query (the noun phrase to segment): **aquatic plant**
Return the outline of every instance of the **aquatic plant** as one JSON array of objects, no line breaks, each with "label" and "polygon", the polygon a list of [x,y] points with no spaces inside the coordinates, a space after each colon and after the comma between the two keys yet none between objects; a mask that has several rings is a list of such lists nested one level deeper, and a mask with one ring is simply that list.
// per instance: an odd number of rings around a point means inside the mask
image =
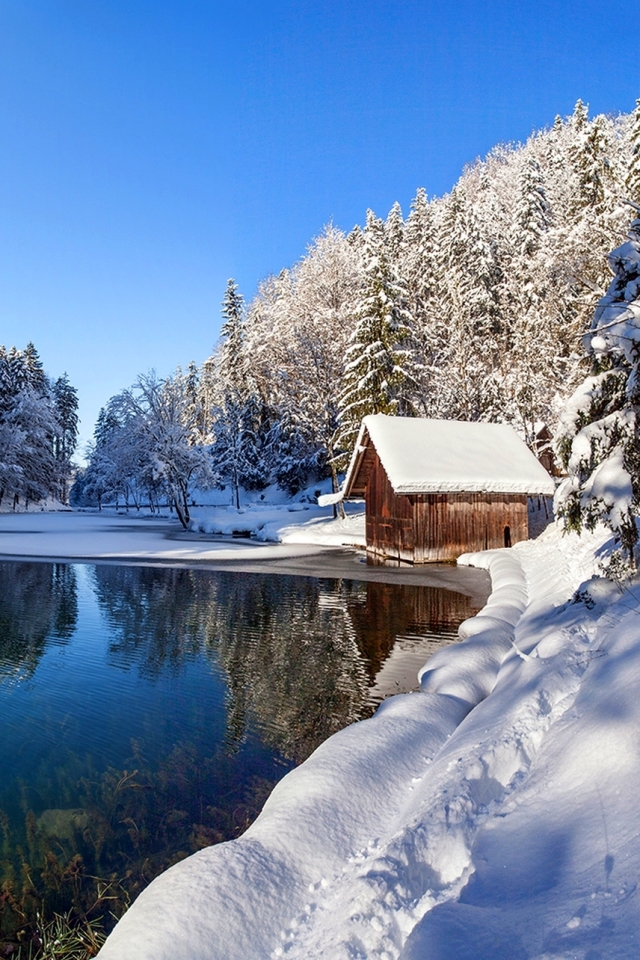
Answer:
[{"label": "aquatic plant", "polygon": [[70,914],[55,914],[50,921],[45,921],[40,914],[28,944],[17,947],[9,956],[18,960],[87,960],[96,956],[106,937],[98,922],[94,920],[76,921]]},{"label": "aquatic plant", "polygon": [[[90,933],[97,939],[110,929],[147,884],[168,867],[203,847],[239,836],[257,816],[276,781],[258,777],[240,781],[234,773],[232,759],[220,751],[204,759],[192,743],[178,744],[154,767],[143,755],[141,742],[133,740],[131,765],[124,769],[109,768],[98,776],[87,759],[85,775],[77,777],[81,765],[77,758],[66,767],[76,781],[59,792],[75,805],[43,810],[38,816],[28,804],[30,792],[22,786],[23,822],[18,829],[0,809],[0,955],[47,960],[91,957],[93,953],[82,953]],[[46,943],[55,944],[54,931],[64,929],[55,952],[42,952]]]}]

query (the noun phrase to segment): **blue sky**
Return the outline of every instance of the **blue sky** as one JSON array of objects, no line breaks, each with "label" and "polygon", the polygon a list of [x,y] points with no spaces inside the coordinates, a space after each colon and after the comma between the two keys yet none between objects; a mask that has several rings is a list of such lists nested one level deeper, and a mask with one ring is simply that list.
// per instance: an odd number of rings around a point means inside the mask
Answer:
[{"label": "blue sky", "polygon": [[592,113],[631,111],[640,88],[629,39],[632,27],[605,2],[568,2],[369,0],[0,0],[0,343],[22,347],[33,339],[51,375],[67,372],[80,391],[83,439],[89,438],[100,405],[151,367],[163,375],[194,358],[199,363],[212,351],[220,326],[219,308],[227,278],[233,275],[248,298],[261,278],[295,262],[328,220],[345,229],[363,221],[367,206],[384,216],[397,199],[406,213],[419,185],[436,195],[449,190],[465,165],[500,141],[517,141],[571,111],[578,96],[590,104]]}]

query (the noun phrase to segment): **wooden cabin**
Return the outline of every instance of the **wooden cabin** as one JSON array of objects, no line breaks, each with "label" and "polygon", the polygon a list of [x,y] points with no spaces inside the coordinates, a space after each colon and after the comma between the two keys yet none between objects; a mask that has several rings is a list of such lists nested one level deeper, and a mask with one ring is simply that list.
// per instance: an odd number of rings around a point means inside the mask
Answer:
[{"label": "wooden cabin", "polygon": [[554,494],[554,482],[530,450],[510,426],[502,424],[421,419],[372,415],[364,419],[343,487],[344,499],[364,499],[366,506],[366,550],[374,557],[417,563],[454,560],[463,553],[509,546],[528,537],[528,496]]}]

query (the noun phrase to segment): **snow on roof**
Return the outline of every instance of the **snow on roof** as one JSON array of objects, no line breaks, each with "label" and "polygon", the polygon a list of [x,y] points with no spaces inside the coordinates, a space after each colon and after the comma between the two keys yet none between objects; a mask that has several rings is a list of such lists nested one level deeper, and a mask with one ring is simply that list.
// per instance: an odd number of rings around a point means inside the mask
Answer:
[{"label": "snow on roof", "polygon": [[362,460],[363,445],[368,434],[396,494],[466,492],[476,493],[553,494],[555,488],[554,481],[510,425],[503,424],[394,417],[379,414],[365,417],[344,484],[345,495],[349,496]]}]

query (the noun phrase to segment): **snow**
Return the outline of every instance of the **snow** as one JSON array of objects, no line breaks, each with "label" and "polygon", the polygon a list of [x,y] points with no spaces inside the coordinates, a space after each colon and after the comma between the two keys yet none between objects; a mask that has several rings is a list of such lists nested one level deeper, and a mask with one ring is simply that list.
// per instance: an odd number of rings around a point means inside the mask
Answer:
[{"label": "snow", "polygon": [[332,519],[332,510],[317,505],[316,491],[330,488],[330,480],[300,492],[295,500],[275,485],[260,492],[241,491],[243,505],[239,510],[229,504],[229,491],[194,491],[199,506],[191,507],[190,530],[184,531],[168,510],[161,517],[137,510],[72,511],[53,501],[32,506],[27,514],[8,512],[0,514],[0,555],[6,556],[143,562],[148,561],[199,563],[281,561],[320,554],[325,547],[363,547],[365,543],[364,503],[346,504],[346,519]]},{"label": "snow", "polygon": [[344,495],[343,491],[336,492],[338,493],[325,494],[318,497],[318,505],[322,507],[329,506],[342,502]]},{"label": "snow", "polygon": [[637,732],[640,727],[640,583],[621,588],[593,576],[613,547],[610,531],[564,536],[554,525],[536,541],[463,559],[490,569],[494,590],[484,610],[461,627],[465,640],[436,654],[422,671],[420,693],[389,698],[371,719],[350,726],[325,742],[307,761],[278,783],[259,818],[240,839],[208,848],[169,869],[142,893],[111,935],[99,956],[104,960],[262,960],[266,958],[393,958],[397,960],[523,960],[631,958],[640,954],[640,915],[637,884],[640,867],[640,832],[637,815],[640,767]]},{"label": "snow", "polygon": [[[201,563],[279,560],[317,554],[327,546],[339,546],[345,543],[357,544],[364,541],[364,525],[362,515],[356,514],[345,521],[321,519],[307,520],[308,513],[291,513],[284,508],[267,512],[268,524],[262,514],[237,515],[223,524],[201,522],[193,524],[195,532],[183,531],[176,520],[158,519],[102,513],[29,513],[0,515],[0,557],[19,557],[147,562],[151,561]],[[257,530],[261,538],[247,539],[198,534],[198,527]],[[306,520],[297,524],[293,520],[301,516]]]},{"label": "snow", "polygon": [[634,219],[630,224],[627,241],[609,254],[608,259],[612,271],[615,275],[604,297],[601,298],[595,311],[591,326],[591,331],[584,338],[585,343],[598,353],[610,352],[623,354],[628,362],[633,365],[637,360],[637,345],[640,338],[640,219]]},{"label": "snow", "polygon": [[254,504],[238,511],[230,507],[206,508],[192,510],[191,530],[207,534],[251,536],[262,542],[309,543],[339,546],[365,546],[364,505],[350,506],[350,513],[345,520],[330,519],[326,508],[308,504],[290,503],[284,506],[274,506]]},{"label": "snow", "polygon": [[56,511],[65,512],[70,512],[70,508],[54,497],[45,497],[37,502],[29,502],[26,507],[23,500],[14,506],[12,496],[5,496],[0,504],[0,514],[15,513],[39,513]]},{"label": "snow", "polygon": [[396,494],[451,492],[506,493],[532,495],[553,494],[555,487],[552,479],[512,428],[505,424],[395,417],[379,414],[365,417],[348,473],[343,486],[347,496],[356,471],[365,431],[370,436]]}]

